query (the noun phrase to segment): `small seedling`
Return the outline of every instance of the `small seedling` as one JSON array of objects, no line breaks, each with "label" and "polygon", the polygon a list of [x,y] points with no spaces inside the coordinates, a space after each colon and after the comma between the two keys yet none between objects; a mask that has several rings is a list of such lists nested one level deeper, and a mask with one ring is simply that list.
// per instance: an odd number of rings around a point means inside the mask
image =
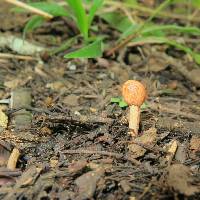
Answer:
[{"label": "small seedling", "polygon": [[124,108],[128,106],[128,104],[121,98],[123,97],[114,97],[112,98],[111,99],[111,103],[117,103],[118,104],[120,108]]},{"label": "small seedling", "polygon": [[[111,103],[115,103],[119,105],[118,106],[121,108],[125,108],[128,107],[128,104],[124,101],[122,97],[112,97],[110,101]],[[144,111],[150,106],[146,103],[148,102],[144,102],[141,106],[140,108],[142,113]]]}]

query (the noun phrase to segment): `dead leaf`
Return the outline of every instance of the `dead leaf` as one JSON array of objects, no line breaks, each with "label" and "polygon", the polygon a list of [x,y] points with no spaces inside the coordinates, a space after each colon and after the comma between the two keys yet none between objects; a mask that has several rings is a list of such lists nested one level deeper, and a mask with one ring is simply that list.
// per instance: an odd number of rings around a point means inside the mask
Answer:
[{"label": "dead leaf", "polygon": [[65,97],[64,96],[63,103],[66,104],[68,106],[75,106],[79,105],[78,99],[79,101],[79,96],[72,94],[70,95],[69,95]]},{"label": "dead leaf", "polygon": [[191,82],[195,84],[195,85],[199,87],[200,85],[200,78],[199,80],[200,74],[200,69],[193,69],[192,71],[188,71],[188,77],[189,77]]},{"label": "dead leaf", "polygon": [[65,89],[65,85],[60,81],[54,81],[56,82],[48,83],[46,86],[46,87],[51,89],[52,90],[56,91],[60,91]]},{"label": "dead leaf", "polygon": [[[137,143],[139,144],[132,143],[132,144],[129,145],[129,149],[131,153],[131,157],[133,158],[137,158],[141,156],[143,156],[146,151],[146,149],[141,146],[144,145],[148,145],[148,147],[153,147],[156,142],[157,134],[157,129],[155,128],[151,128],[149,129],[142,134],[141,136],[136,138],[135,141]],[[142,145],[137,145],[140,144]]]},{"label": "dead leaf", "polygon": [[9,144],[6,142],[2,140],[0,140],[0,166],[6,166],[9,158],[10,156],[9,148],[11,147],[10,144]]},{"label": "dead leaf", "polygon": [[52,107],[53,107],[54,103],[54,101],[52,97],[47,97],[46,99],[45,97],[44,104],[47,108]]},{"label": "dead leaf", "polygon": [[174,164],[169,167],[167,179],[168,186],[172,188],[178,192],[187,196],[189,196],[194,195],[197,191],[198,193],[200,188],[191,184],[194,182],[192,178],[190,173],[190,169],[186,166],[182,164]]},{"label": "dead leaf", "polygon": [[7,128],[8,122],[8,118],[6,114],[2,111],[0,109],[0,127],[5,128],[3,129]]},{"label": "dead leaf", "polygon": [[109,69],[110,74],[111,78],[119,80],[120,83],[122,83],[129,79],[129,73],[128,68],[126,69],[124,68],[119,64],[115,62],[114,62],[110,65],[112,65]]},{"label": "dead leaf", "polygon": [[182,143],[178,143],[178,148],[175,155],[175,159],[181,163],[184,163],[186,161],[187,155],[186,157],[187,151],[186,152],[187,147],[187,144],[185,143],[180,144]]},{"label": "dead leaf", "polygon": [[130,183],[129,182],[125,180],[121,180],[120,183],[119,183],[125,193],[129,192],[131,189]]},{"label": "dead leaf", "polygon": [[145,71],[157,72],[162,71],[168,66],[168,63],[162,58],[160,58],[156,56],[157,57],[150,57],[147,63],[144,67],[141,67],[138,71],[144,72]]},{"label": "dead leaf", "polygon": [[12,184],[16,182],[14,178],[10,176],[2,175],[0,175],[0,186],[3,186],[8,184]]},{"label": "dead leaf", "polygon": [[33,185],[35,181],[38,177],[42,171],[42,168],[36,168],[35,166],[31,166],[31,167],[27,169],[17,181],[17,185],[20,187],[25,187],[31,185]]},{"label": "dead leaf", "polygon": [[54,168],[58,165],[59,162],[57,158],[56,160],[53,156],[50,160],[50,165],[53,169]]},{"label": "dead leaf", "polygon": [[86,160],[80,160],[78,161],[73,161],[68,167],[69,174],[70,173],[75,173],[79,172],[86,167],[88,163],[87,162]]},{"label": "dead leaf", "polygon": [[76,199],[84,200],[85,199],[91,199],[93,196],[96,189],[96,185],[98,181],[104,174],[105,170],[102,168],[96,169],[98,170],[88,172],[79,177],[75,180],[75,183],[78,187],[78,193],[79,193],[77,198]]},{"label": "dead leaf", "polygon": [[193,136],[192,137],[190,141],[190,150],[192,150],[195,154],[195,152],[200,151],[200,137],[199,137],[195,135]]},{"label": "dead leaf", "polygon": [[12,80],[6,81],[4,82],[4,86],[11,89],[14,89],[18,87],[23,86],[29,81],[33,78],[30,76],[25,77],[27,78],[21,77],[13,78]]},{"label": "dead leaf", "polygon": [[168,153],[165,159],[166,159],[167,162],[171,162],[171,161],[173,158],[175,154],[178,147],[178,142],[176,140],[172,140],[169,144],[166,145],[168,150],[167,151]]},{"label": "dead leaf", "polygon": [[44,136],[48,136],[52,135],[52,132],[50,128],[49,130],[49,128],[45,126],[46,127],[42,127],[40,130],[40,131],[43,137]]}]

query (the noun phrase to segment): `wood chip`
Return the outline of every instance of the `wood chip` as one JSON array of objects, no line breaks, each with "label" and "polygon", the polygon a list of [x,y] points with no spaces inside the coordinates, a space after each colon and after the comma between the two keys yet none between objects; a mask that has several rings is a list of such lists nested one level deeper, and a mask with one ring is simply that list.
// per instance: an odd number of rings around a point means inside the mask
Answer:
[{"label": "wood chip", "polygon": [[8,169],[12,170],[16,169],[17,162],[19,158],[20,154],[19,150],[16,148],[14,148],[8,160],[7,167]]}]

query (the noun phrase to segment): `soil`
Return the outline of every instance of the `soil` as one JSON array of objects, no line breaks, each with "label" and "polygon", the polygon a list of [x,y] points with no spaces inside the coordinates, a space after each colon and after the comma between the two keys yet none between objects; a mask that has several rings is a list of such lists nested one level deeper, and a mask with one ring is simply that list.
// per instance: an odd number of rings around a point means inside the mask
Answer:
[{"label": "soil", "polygon": [[[40,54],[42,62],[13,58],[0,60],[0,99],[14,98],[14,106],[1,104],[1,109],[8,117],[9,126],[0,129],[0,186],[0,199],[4,200],[15,199],[39,199],[43,200],[70,199],[125,199],[133,200],[146,199],[199,199],[200,188],[200,92],[199,77],[186,75],[184,70],[186,66],[189,74],[197,65],[184,53],[164,45],[145,45],[136,47],[128,47],[121,51],[113,57],[84,60],[78,59],[69,60],[62,58],[66,51],[50,56],[45,53]],[[129,107],[121,108],[115,103],[111,103],[111,98],[121,96],[121,85],[129,79],[139,80],[146,85],[148,92],[148,97],[145,105],[142,109],[139,136],[131,139],[128,128],[128,117]],[[27,40],[48,47],[59,46],[64,40],[70,36],[70,25],[60,17],[50,23],[27,35]],[[1,33],[21,36],[24,23],[30,17],[26,14],[8,14],[10,7],[6,4],[1,3],[0,14],[1,23],[0,28]],[[15,169],[8,168],[8,161],[13,153],[15,148],[20,154]],[[117,33],[102,21],[102,30],[113,35],[110,45],[114,44]],[[2,53],[17,54],[7,48],[0,48]],[[199,44],[192,43],[191,46],[197,49]]]}]

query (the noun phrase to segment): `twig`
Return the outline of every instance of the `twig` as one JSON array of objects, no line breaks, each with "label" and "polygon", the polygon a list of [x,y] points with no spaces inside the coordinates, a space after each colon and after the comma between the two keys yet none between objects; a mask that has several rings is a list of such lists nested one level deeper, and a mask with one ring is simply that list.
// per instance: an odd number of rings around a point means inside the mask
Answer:
[{"label": "twig", "polygon": [[98,154],[107,156],[114,157],[118,159],[124,159],[129,161],[136,165],[140,165],[141,163],[137,160],[128,156],[118,153],[111,152],[105,151],[101,151],[85,150],[64,150],[66,151],[62,151],[62,153],[67,154]]},{"label": "twig", "polygon": [[164,112],[174,114],[177,116],[177,115],[182,116],[188,118],[199,120],[200,116],[195,114],[190,113],[182,111],[180,111],[176,109],[171,108],[167,106],[151,102],[149,102],[149,107],[153,110]]},{"label": "twig", "polygon": [[21,175],[22,173],[20,169],[10,170],[6,168],[1,167],[0,170],[0,178],[2,176],[17,177]]},{"label": "twig", "polygon": [[[150,8],[145,7],[140,5],[136,5],[134,4],[117,2],[112,0],[106,0],[105,3],[105,4],[109,5],[114,6],[117,8],[120,8],[124,6],[126,7],[134,10],[134,12],[136,11],[140,11],[138,13],[139,16],[148,16],[154,12],[154,10]],[[180,20],[194,22],[200,22],[200,19],[198,17],[194,17],[194,15],[193,14],[188,16],[184,15],[177,14],[165,12],[159,12],[156,17],[168,18]],[[107,11],[106,9],[105,12],[109,12],[109,7]],[[195,14],[196,16],[196,13]]]},{"label": "twig", "polygon": [[142,147],[147,150],[150,151],[154,151],[152,152],[158,153],[163,152],[161,153],[166,153],[168,152],[164,149],[159,147],[153,146],[152,148],[150,145],[141,143],[142,142],[131,141],[128,143],[132,143]]},{"label": "twig", "polygon": [[78,116],[78,115],[69,116],[57,114],[54,113],[54,114],[47,117],[47,120],[54,123],[67,123],[67,122],[82,124],[112,124],[114,121],[114,119],[110,118],[103,117],[94,115],[86,116],[87,115],[82,115]]},{"label": "twig", "polygon": [[43,18],[52,19],[53,17],[54,16],[41,10],[33,7],[29,5],[19,1],[15,0],[4,0],[7,2],[17,6],[23,8],[32,12],[39,15],[45,17]]},{"label": "twig", "polygon": [[165,0],[152,14],[143,24],[139,26],[139,27],[135,32],[128,36],[125,40],[118,44],[107,52],[107,56],[113,55],[114,53],[125,46],[140,33],[147,24],[151,21],[152,21],[153,18],[163,9],[170,4],[172,0]]},{"label": "twig", "polygon": [[27,60],[36,60],[38,59],[30,56],[17,55],[6,53],[0,53],[0,58],[9,58],[13,59],[14,57],[14,59]]},{"label": "twig", "polygon": [[150,184],[146,185],[148,186],[144,188],[143,193],[136,199],[138,200],[142,199],[146,194],[148,191],[149,193],[150,188],[151,190],[152,182],[154,180],[150,180],[152,181],[148,183]]},{"label": "twig", "polygon": [[8,63],[8,60],[6,59],[1,59],[0,57],[0,63],[4,63],[2,64]]}]

